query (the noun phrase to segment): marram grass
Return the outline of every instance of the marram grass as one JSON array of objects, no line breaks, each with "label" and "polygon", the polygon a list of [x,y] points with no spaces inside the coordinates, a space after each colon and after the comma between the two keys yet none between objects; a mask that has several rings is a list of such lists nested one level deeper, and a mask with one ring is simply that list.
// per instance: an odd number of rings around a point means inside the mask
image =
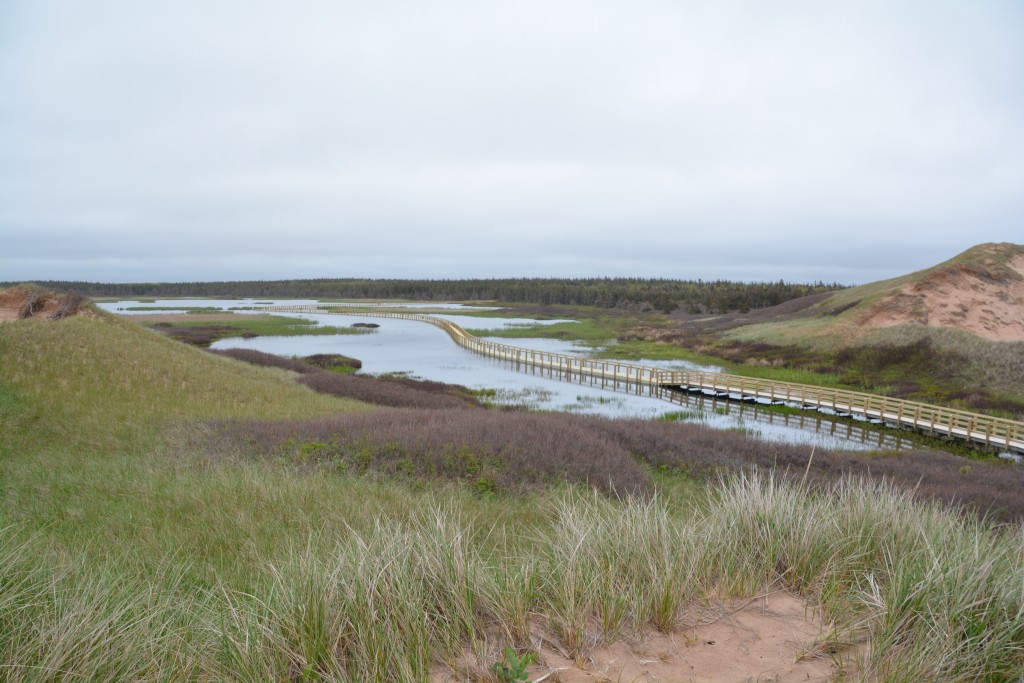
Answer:
[{"label": "marram grass", "polygon": [[670,630],[683,619],[692,600],[721,595],[747,596],[782,587],[822,601],[838,644],[866,641],[868,648],[839,650],[835,655],[856,680],[1017,681],[1024,673],[1024,574],[1021,527],[995,527],[910,498],[888,487],[846,480],[830,491],[817,493],[765,476],[740,476],[707,489],[701,505],[680,518],[661,500],[616,500],[567,488],[546,504],[545,519],[511,539],[481,517],[467,516],[456,498],[441,505],[420,497],[410,510],[379,506],[376,521],[357,532],[312,534],[303,543],[292,537],[290,552],[267,564],[249,591],[221,584],[197,589],[182,578],[187,558],[173,555],[142,572],[129,561],[62,557],[60,562],[14,528],[3,528],[0,558],[0,658],[4,680],[237,680],[416,681],[470,648],[482,673],[507,643],[524,650],[529,618],[544,615],[551,635],[580,657],[598,644],[652,627]]}]

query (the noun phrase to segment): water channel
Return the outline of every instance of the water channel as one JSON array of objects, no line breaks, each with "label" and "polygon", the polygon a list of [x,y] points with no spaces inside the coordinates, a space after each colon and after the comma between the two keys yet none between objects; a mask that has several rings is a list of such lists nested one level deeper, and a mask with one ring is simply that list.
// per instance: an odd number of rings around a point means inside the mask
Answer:
[{"label": "water channel", "polygon": [[[506,405],[523,405],[532,409],[560,411],[616,417],[655,418],[673,416],[716,428],[738,430],[776,441],[816,444],[821,447],[863,450],[911,448],[914,442],[901,434],[877,429],[868,422],[835,419],[815,411],[781,412],[754,404],[736,403],[716,397],[664,391],[661,397],[601,385],[589,379],[566,381],[550,371],[530,366],[517,368],[506,361],[476,355],[456,345],[442,329],[417,321],[356,315],[288,314],[339,328],[362,322],[380,325],[373,333],[354,335],[314,335],[223,339],[213,344],[214,349],[245,348],[287,356],[339,353],[361,360],[364,374],[402,373],[413,377],[461,385],[494,393],[487,400]],[[314,305],[316,301],[253,299],[219,300],[174,300],[152,302],[122,301],[99,304],[103,309],[120,314],[146,313],[136,309],[157,308],[160,313],[183,312],[190,308],[217,308],[242,314],[255,312],[254,307],[268,305]],[[565,321],[467,316],[478,308],[452,304],[423,304],[401,304],[402,308],[427,308],[451,312],[436,314],[469,329],[488,330]],[[592,354],[592,347],[568,341],[544,338],[493,339],[502,343],[538,350],[583,356]],[[721,370],[680,361],[640,361],[636,364],[673,368]]]}]

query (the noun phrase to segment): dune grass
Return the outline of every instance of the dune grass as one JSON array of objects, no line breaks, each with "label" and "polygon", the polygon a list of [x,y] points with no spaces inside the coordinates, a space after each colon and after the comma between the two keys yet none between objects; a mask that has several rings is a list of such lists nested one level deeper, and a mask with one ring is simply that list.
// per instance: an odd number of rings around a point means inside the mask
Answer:
[{"label": "dune grass", "polygon": [[[487,681],[506,644],[521,652],[536,648],[537,631],[581,658],[598,644],[656,629],[671,630],[685,620],[694,601],[787,588],[822,606],[834,626],[819,648],[862,680],[1018,681],[1024,673],[1024,533],[1020,524],[1001,525],[919,499],[889,484],[853,479],[813,487],[763,473],[734,474],[704,483],[661,472],[656,493],[622,498],[568,482],[503,495],[443,481],[348,473],[270,458],[213,457],[187,447],[206,436],[210,419],[322,418],[364,406],[304,388],[284,369],[254,367],[182,345],[102,314],[54,322],[28,321],[0,325],[0,660],[0,679],[12,681],[181,680],[417,681],[439,667],[454,666],[464,677]],[[870,640],[866,649],[846,645]],[[464,415],[491,411],[458,409]]]},{"label": "dune grass", "polygon": [[[713,596],[748,596],[783,588],[820,602],[833,626],[820,643],[861,680],[1016,681],[1024,671],[1024,575],[1020,528],[998,528],[918,502],[891,487],[849,480],[821,493],[763,476],[749,476],[702,489],[700,503],[681,516],[659,498],[622,500],[566,489],[549,496],[532,519],[490,518],[488,509],[457,494],[440,503],[426,495],[374,500],[374,514],[348,509],[356,526],[325,527],[304,537],[290,534],[243,590],[224,579],[206,587],[190,580],[180,551],[146,566],[127,556],[100,558],[64,552],[61,563],[36,540],[3,528],[0,651],[5,680],[195,680],[416,681],[447,662],[482,678],[506,644],[525,652],[533,648],[537,615],[544,615],[546,636],[580,658],[598,644],[656,629],[676,629],[694,602]],[[367,504],[372,496],[348,492]],[[870,640],[871,648],[849,647]]]}]

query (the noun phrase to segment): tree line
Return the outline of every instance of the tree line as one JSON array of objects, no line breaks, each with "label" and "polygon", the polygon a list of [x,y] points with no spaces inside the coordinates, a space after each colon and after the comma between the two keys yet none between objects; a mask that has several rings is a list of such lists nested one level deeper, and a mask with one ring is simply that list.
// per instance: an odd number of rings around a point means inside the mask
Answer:
[{"label": "tree line", "polygon": [[811,284],[789,283],[783,281],[746,283],[723,280],[712,281],[632,278],[594,278],[572,279],[536,278],[411,280],[401,279],[352,279],[320,279],[158,283],[106,283],[71,281],[40,281],[33,283],[51,290],[73,290],[92,297],[172,297],[402,299],[429,301],[456,301],[477,300],[554,305],[582,305],[606,308],[655,309],[668,313],[680,308],[691,313],[720,313],[768,307],[802,296],[841,289],[843,285],[818,282]]}]

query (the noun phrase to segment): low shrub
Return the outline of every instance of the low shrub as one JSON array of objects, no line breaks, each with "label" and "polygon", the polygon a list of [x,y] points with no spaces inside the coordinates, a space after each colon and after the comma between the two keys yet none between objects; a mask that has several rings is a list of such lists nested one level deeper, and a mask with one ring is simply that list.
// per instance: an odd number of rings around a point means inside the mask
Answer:
[{"label": "low shrub", "polygon": [[233,422],[216,425],[221,440],[212,452],[230,452],[259,457],[281,457],[304,464],[331,463],[346,469],[431,478],[454,478],[479,483],[479,489],[518,490],[561,480],[583,483],[611,492],[646,492],[654,489],[649,473],[682,474],[692,479],[713,481],[723,474],[751,470],[778,471],[780,475],[818,486],[827,486],[844,477],[854,476],[873,481],[886,481],[921,498],[965,507],[976,515],[1006,520],[1024,520],[1024,468],[1000,461],[972,460],[946,453],[916,450],[896,453],[846,452],[775,442],[692,423],[605,418],[557,413],[544,414],[486,410],[399,408],[306,421]]},{"label": "low shrub", "polygon": [[45,298],[45,293],[41,290],[34,288],[25,288],[23,301],[19,309],[18,316],[19,319],[26,319],[32,317],[41,306]]},{"label": "low shrub", "polygon": [[50,316],[50,320],[59,320],[76,315],[82,307],[89,303],[89,299],[83,295],[73,290],[66,292],[59,297],[57,308]]},{"label": "low shrub", "polygon": [[318,392],[362,401],[383,406],[434,409],[467,408],[480,406],[479,402],[464,388],[435,382],[427,382],[405,378],[380,378],[369,376],[320,372],[302,377],[298,381]]},{"label": "low shrub", "polygon": [[326,370],[340,372],[348,372],[354,370],[362,369],[362,361],[339,354],[315,354],[301,358],[304,362],[315,367]]},{"label": "low shrub", "polygon": [[281,457],[304,465],[324,465],[348,471],[375,471],[393,475],[465,480],[480,490],[516,491],[560,481],[583,483],[607,492],[638,493],[650,490],[651,481],[648,472],[619,445],[604,438],[600,432],[588,429],[589,420],[566,420],[561,415],[498,411],[451,409],[445,410],[404,408],[345,414],[313,420],[228,422],[215,425],[217,436],[208,448],[221,454],[234,453],[267,458]]},{"label": "low shrub", "polygon": [[312,366],[304,361],[250,349],[226,349],[222,350],[207,350],[212,354],[228,357],[262,367],[275,367],[303,374],[309,374],[321,372],[318,368]]}]

